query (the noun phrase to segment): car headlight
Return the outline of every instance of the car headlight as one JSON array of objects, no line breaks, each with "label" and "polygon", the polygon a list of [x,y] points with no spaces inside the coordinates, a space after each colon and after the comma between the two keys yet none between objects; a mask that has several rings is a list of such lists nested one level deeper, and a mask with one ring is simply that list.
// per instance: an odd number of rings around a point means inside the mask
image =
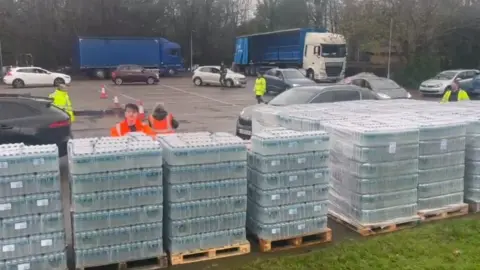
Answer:
[{"label": "car headlight", "polygon": [[412,96],[408,91],[407,94],[407,98],[410,98],[408,99],[412,98]]},{"label": "car headlight", "polygon": [[390,99],[391,97],[383,93],[378,93],[378,96],[384,99]]},{"label": "car headlight", "polygon": [[299,84],[292,84],[291,87],[299,87],[301,85]]}]

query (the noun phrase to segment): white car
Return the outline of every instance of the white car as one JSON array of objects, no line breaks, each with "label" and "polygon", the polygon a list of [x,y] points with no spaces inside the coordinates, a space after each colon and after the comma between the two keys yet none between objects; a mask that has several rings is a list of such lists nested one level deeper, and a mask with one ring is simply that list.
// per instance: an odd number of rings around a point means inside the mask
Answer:
[{"label": "white car", "polygon": [[450,89],[451,85],[454,80],[459,80],[460,85],[468,84],[475,77],[480,74],[480,70],[447,70],[439,73],[435,77],[421,83],[419,90],[422,94],[444,94],[446,90]]},{"label": "white car", "polygon": [[60,73],[56,73],[37,67],[12,67],[3,78],[3,82],[6,84],[11,85],[15,88],[20,88],[26,86],[56,86],[62,84],[71,84],[71,77],[68,75]]},{"label": "white car", "polygon": [[[194,70],[195,71],[192,78],[193,82],[196,86],[209,85],[214,85],[219,86],[221,85],[220,80],[220,66],[201,66]],[[225,80],[225,86],[230,87],[241,87],[245,86],[247,82],[246,77],[242,74],[236,73],[227,68],[227,72]]]}]

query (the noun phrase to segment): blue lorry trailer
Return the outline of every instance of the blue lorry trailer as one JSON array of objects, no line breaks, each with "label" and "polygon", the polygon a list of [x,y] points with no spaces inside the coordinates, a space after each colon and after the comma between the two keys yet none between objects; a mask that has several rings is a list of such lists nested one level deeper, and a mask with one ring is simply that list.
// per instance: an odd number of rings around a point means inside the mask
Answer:
[{"label": "blue lorry trailer", "polygon": [[118,65],[125,64],[136,64],[148,69],[158,69],[161,75],[173,75],[179,72],[185,71],[180,45],[160,37],[78,37],[76,65],[78,69],[92,76],[99,78],[107,78]]},{"label": "blue lorry trailer", "polygon": [[[310,72],[312,78],[329,78],[338,79],[341,75],[346,59],[346,46],[344,37],[340,35],[328,32],[326,29],[318,28],[297,28],[256,34],[237,37],[235,51],[233,68],[239,72],[243,72],[247,75],[254,75],[272,67],[287,68],[300,68]],[[332,74],[331,70],[334,67],[337,74]]]}]

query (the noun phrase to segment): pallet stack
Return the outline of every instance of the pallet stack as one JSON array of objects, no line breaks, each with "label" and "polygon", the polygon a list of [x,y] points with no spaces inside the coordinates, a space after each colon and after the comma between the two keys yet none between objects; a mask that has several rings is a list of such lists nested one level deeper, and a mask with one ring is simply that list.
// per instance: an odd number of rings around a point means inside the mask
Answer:
[{"label": "pallet stack", "polygon": [[311,244],[327,242],[331,241],[331,230],[327,228],[328,198],[328,181],[329,177],[328,160],[329,136],[324,132],[300,132],[279,128],[267,128],[252,137],[251,150],[248,154],[248,212],[247,227],[249,231],[259,242],[260,249],[265,252]]},{"label": "pallet stack", "polygon": [[14,269],[25,270],[29,269],[42,270],[66,270],[65,233],[60,190],[60,178],[58,154],[58,149],[56,145],[33,146],[26,146],[22,144],[0,145],[0,193],[0,269]]},{"label": "pallet stack", "polygon": [[74,247],[77,269],[87,269],[94,267],[115,264],[121,269],[125,269],[131,265],[151,264],[158,268],[167,267],[166,258],[163,254],[163,245],[162,241],[163,225],[162,150],[158,143],[152,139],[143,135],[134,133],[126,137],[118,138],[106,138],[76,139],[69,142],[69,152],[71,180],[73,231],[74,235]]},{"label": "pallet stack", "polygon": [[327,125],[331,138],[331,177],[330,204],[329,212],[334,219],[350,227],[365,236],[372,234],[396,230],[416,224],[419,218],[417,214],[418,158],[419,148],[419,132],[415,125],[410,122],[394,122],[387,119],[354,119],[357,121],[340,121]]},{"label": "pallet stack", "polygon": [[467,123],[461,119],[444,119],[431,115],[418,115],[413,118],[408,119],[416,122],[419,127],[419,138],[420,142],[419,159],[418,213],[426,221],[441,218],[457,214],[459,212],[465,214],[468,212],[468,208],[464,201],[464,183],[466,131]]},{"label": "pallet stack", "polygon": [[169,253],[171,264],[175,265],[249,253],[250,245],[246,239],[245,229],[247,184],[246,175],[246,144],[240,139],[227,133],[214,133],[202,132],[200,133],[186,133],[160,136],[159,140],[163,147],[164,154],[165,216],[165,246]]}]

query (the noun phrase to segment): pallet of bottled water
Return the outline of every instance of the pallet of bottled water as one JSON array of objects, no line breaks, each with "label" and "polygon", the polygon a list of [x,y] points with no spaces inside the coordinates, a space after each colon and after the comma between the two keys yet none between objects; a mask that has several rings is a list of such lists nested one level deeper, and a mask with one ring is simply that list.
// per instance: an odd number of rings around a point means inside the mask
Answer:
[{"label": "pallet of bottled water", "polygon": [[392,121],[387,117],[374,119],[357,119],[350,115],[348,120],[335,123],[329,123],[327,127],[331,135],[330,168],[331,172],[330,189],[330,213],[333,218],[353,226],[359,232],[365,227],[381,227],[385,224],[396,224],[417,221],[417,197],[419,146],[419,131],[417,126],[407,121]]},{"label": "pallet of bottled water", "polygon": [[163,186],[162,149],[159,143],[146,135],[133,133],[121,138],[92,138],[73,140],[69,142],[70,171],[72,212],[74,239],[74,248],[77,268],[102,266],[112,264],[122,264],[134,261],[138,263],[143,260],[157,258],[163,256]]},{"label": "pallet of bottled water", "polygon": [[271,251],[273,242],[288,239],[301,238],[308,235],[321,235],[322,242],[328,242],[326,235],[330,233],[327,225],[329,178],[328,160],[330,143],[328,134],[324,131],[312,131],[304,132],[291,130],[284,128],[268,128],[253,135],[251,149],[248,153],[248,198],[247,229],[262,243],[267,243],[265,247],[261,244],[261,251]]},{"label": "pallet of bottled water", "polygon": [[195,260],[189,262],[216,258],[208,255],[213,250],[218,251],[229,248],[229,252],[224,255],[228,256],[241,255],[249,252],[250,247],[246,239],[245,225],[246,221],[247,190],[246,167],[246,144],[240,139],[227,133],[214,133],[202,132],[198,133],[183,133],[159,136],[158,140],[163,147],[164,155],[165,219],[165,245],[169,252],[171,264],[179,264],[186,263],[186,256],[196,256]]},{"label": "pallet of bottled water", "polygon": [[0,145],[0,218],[0,269],[15,269],[62,270],[66,269],[65,238],[65,230],[63,221],[58,150],[56,145],[27,146],[23,144]]}]

